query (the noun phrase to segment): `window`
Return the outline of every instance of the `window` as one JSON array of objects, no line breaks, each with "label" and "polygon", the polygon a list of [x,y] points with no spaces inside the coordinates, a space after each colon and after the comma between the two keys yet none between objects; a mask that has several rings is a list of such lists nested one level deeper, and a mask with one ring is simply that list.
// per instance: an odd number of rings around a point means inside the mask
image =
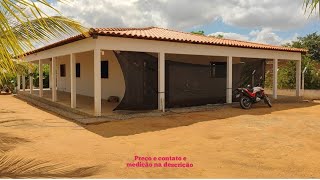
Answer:
[{"label": "window", "polygon": [[103,78],[107,79],[109,76],[109,71],[108,68],[109,70],[108,65],[108,61],[101,61],[101,78]]},{"label": "window", "polygon": [[61,64],[60,67],[60,77],[66,77],[66,69],[65,64]]},{"label": "window", "polygon": [[76,63],[76,77],[80,77],[80,63]]}]

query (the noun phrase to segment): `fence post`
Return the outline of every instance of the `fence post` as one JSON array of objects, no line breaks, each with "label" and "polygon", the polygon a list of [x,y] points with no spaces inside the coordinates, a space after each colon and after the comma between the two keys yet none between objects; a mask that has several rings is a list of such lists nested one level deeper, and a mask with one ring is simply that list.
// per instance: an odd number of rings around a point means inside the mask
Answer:
[{"label": "fence post", "polygon": [[302,73],[302,84],[301,85],[302,89],[302,93],[304,96],[305,84],[305,74],[307,70],[307,67],[305,67]]}]

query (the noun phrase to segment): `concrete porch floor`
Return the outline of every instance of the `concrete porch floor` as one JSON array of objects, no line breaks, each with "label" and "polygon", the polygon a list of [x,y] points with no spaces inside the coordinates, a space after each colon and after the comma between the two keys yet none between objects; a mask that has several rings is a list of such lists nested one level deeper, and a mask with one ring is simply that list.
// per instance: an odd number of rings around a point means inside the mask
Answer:
[{"label": "concrete porch floor", "polygon": [[[77,107],[76,109],[90,115],[94,115],[94,99],[93,97],[85,96],[77,94]],[[102,116],[107,116],[112,115],[114,114],[113,110],[117,107],[119,103],[111,103],[106,100],[102,99],[101,104],[102,112]],[[57,91],[57,103],[64,106],[71,107],[71,94],[68,92]],[[52,99],[52,91],[49,89],[44,89],[43,92],[43,98],[51,101]],[[39,91],[38,89],[34,89],[32,95],[39,97]],[[23,93],[27,93],[30,94],[30,90],[28,89],[24,92],[21,89],[19,93]]]}]

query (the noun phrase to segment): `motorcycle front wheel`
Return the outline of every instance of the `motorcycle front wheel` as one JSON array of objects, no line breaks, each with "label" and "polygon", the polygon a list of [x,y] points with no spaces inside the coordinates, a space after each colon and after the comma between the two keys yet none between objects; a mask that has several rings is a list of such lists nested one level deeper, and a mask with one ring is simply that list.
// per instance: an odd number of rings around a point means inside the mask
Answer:
[{"label": "motorcycle front wheel", "polygon": [[252,105],[252,102],[250,98],[246,96],[243,96],[240,100],[240,106],[244,109],[250,109]]},{"label": "motorcycle front wheel", "polygon": [[271,109],[272,106],[271,101],[267,95],[265,95],[264,101]]}]

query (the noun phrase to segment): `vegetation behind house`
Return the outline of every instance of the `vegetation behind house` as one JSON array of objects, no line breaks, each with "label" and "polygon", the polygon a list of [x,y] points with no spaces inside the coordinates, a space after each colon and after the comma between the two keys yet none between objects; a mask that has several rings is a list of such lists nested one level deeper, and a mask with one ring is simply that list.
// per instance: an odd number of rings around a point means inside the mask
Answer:
[{"label": "vegetation behind house", "polygon": [[[302,72],[306,68],[308,69],[305,73],[305,89],[320,89],[320,34],[315,32],[304,37],[300,37],[295,41],[291,41],[293,42],[283,45],[287,47],[299,48],[303,48],[308,49],[308,53],[302,56]],[[279,67],[278,76],[278,85],[280,89],[294,89],[296,85],[296,62],[287,62],[286,65]],[[272,86],[272,72],[266,71],[266,81],[265,86],[271,88]]]}]

